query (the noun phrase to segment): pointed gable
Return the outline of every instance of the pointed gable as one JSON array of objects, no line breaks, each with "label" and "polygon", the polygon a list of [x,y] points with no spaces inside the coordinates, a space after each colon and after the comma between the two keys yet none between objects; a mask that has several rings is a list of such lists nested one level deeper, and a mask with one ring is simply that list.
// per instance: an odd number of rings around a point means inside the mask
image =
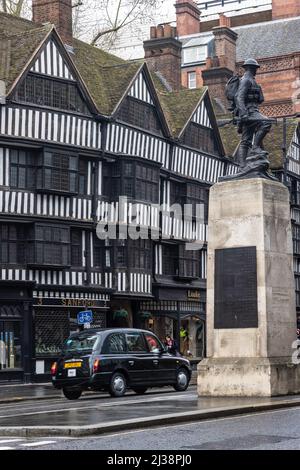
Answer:
[{"label": "pointed gable", "polygon": [[69,66],[59,50],[58,46],[53,38],[49,38],[30,70],[31,72],[35,72],[43,75],[70,80],[75,80]]},{"label": "pointed gable", "polygon": [[195,123],[208,128],[212,128],[212,127],[208,111],[206,105],[205,100],[202,100],[200,104],[194,114],[191,121]]},{"label": "pointed gable", "polygon": [[139,67],[132,79],[127,83],[121,99],[115,108],[114,115],[116,119],[128,124],[139,127],[156,134],[170,136],[170,130],[165,116],[154,84],[146,64],[138,63]]},{"label": "pointed gable", "polygon": [[129,96],[133,97],[141,101],[145,102],[149,104],[154,105],[148,86],[145,80],[142,72],[140,72],[136,78],[133,84],[130,89],[129,94]]},{"label": "pointed gable", "polygon": [[2,30],[0,30],[0,79],[5,83],[7,96],[11,91],[18,80],[26,69],[33,55],[41,46],[46,39],[50,32],[49,25],[45,26],[45,27],[24,31],[22,33],[10,34],[5,31],[2,35]]}]

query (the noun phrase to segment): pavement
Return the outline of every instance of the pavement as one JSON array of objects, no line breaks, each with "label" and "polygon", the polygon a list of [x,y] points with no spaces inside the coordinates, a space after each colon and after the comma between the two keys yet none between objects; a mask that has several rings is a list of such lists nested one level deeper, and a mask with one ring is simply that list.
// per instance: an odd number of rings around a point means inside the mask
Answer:
[{"label": "pavement", "polygon": [[54,389],[51,383],[45,383],[43,384],[18,384],[0,385],[0,404],[11,403],[32,400],[43,400],[51,398],[60,398],[62,395],[61,391]]},{"label": "pavement", "polygon": [[80,400],[70,401],[61,396],[61,392],[54,389],[51,384],[30,384],[28,385],[8,385],[0,386],[0,436],[24,436],[28,437],[57,436],[79,437],[97,435],[134,429],[141,429],[169,424],[194,422],[224,417],[234,416],[271,410],[300,407],[300,395],[285,397],[261,398],[225,398],[197,397],[196,386],[190,386],[186,392],[175,392],[170,386],[159,389],[151,389],[144,396],[138,396],[129,390],[123,398],[112,398],[104,393],[85,393]]}]

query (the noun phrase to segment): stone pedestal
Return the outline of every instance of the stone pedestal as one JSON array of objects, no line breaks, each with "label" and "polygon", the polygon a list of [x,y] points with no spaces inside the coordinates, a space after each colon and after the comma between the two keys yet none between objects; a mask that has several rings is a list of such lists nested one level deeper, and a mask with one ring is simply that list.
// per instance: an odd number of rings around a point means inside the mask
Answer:
[{"label": "stone pedestal", "polygon": [[[218,183],[210,189],[207,294],[207,358],[198,364],[198,396],[273,396],[300,392],[300,367],[292,363],[293,343],[296,339],[295,282],[293,272],[293,257],[289,197],[288,189],[282,183],[259,178]],[[234,273],[230,274],[230,268],[223,265],[231,252],[238,255],[238,262],[233,262]],[[244,247],[248,250],[231,250]],[[245,263],[241,262],[245,251]],[[247,288],[251,282],[252,291]],[[238,299],[236,294],[240,289],[240,295]],[[250,264],[248,258],[251,254]]]}]

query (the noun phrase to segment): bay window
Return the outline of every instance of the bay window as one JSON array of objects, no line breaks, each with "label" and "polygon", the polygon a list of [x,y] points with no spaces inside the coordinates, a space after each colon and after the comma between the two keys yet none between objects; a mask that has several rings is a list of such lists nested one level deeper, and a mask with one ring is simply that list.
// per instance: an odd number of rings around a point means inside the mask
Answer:
[{"label": "bay window", "polygon": [[26,232],[25,226],[16,224],[0,224],[0,264],[24,264],[25,254]]},{"label": "bay window", "polygon": [[29,151],[14,149],[10,150],[10,184],[11,188],[25,189],[32,190],[35,188],[36,170],[36,156],[33,151]]},{"label": "bay window", "polygon": [[29,264],[34,264],[52,266],[70,266],[70,231],[69,227],[36,224],[32,229],[30,240],[28,242],[28,258]]},{"label": "bay window", "polygon": [[119,196],[123,196],[140,201],[159,203],[160,172],[158,167],[145,163],[134,160],[123,159],[124,160],[111,164],[103,164],[103,185],[104,195],[114,200],[118,199]]},{"label": "bay window", "polygon": [[40,157],[39,167],[37,171],[37,188],[44,190],[77,193],[78,169],[78,156],[74,155],[48,151],[45,151]]}]

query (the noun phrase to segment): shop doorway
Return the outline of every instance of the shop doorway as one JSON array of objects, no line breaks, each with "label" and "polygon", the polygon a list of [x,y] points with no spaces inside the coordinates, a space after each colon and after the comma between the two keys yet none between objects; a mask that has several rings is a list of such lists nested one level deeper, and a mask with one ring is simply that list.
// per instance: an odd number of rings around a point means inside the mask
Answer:
[{"label": "shop doorway", "polygon": [[6,320],[4,321],[0,319],[0,370],[5,370],[22,369],[22,352],[21,321],[15,320]]},{"label": "shop doorway", "polygon": [[205,354],[205,321],[199,317],[195,315],[190,315],[180,319],[180,351],[182,355],[191,359],[202,359]]}]

